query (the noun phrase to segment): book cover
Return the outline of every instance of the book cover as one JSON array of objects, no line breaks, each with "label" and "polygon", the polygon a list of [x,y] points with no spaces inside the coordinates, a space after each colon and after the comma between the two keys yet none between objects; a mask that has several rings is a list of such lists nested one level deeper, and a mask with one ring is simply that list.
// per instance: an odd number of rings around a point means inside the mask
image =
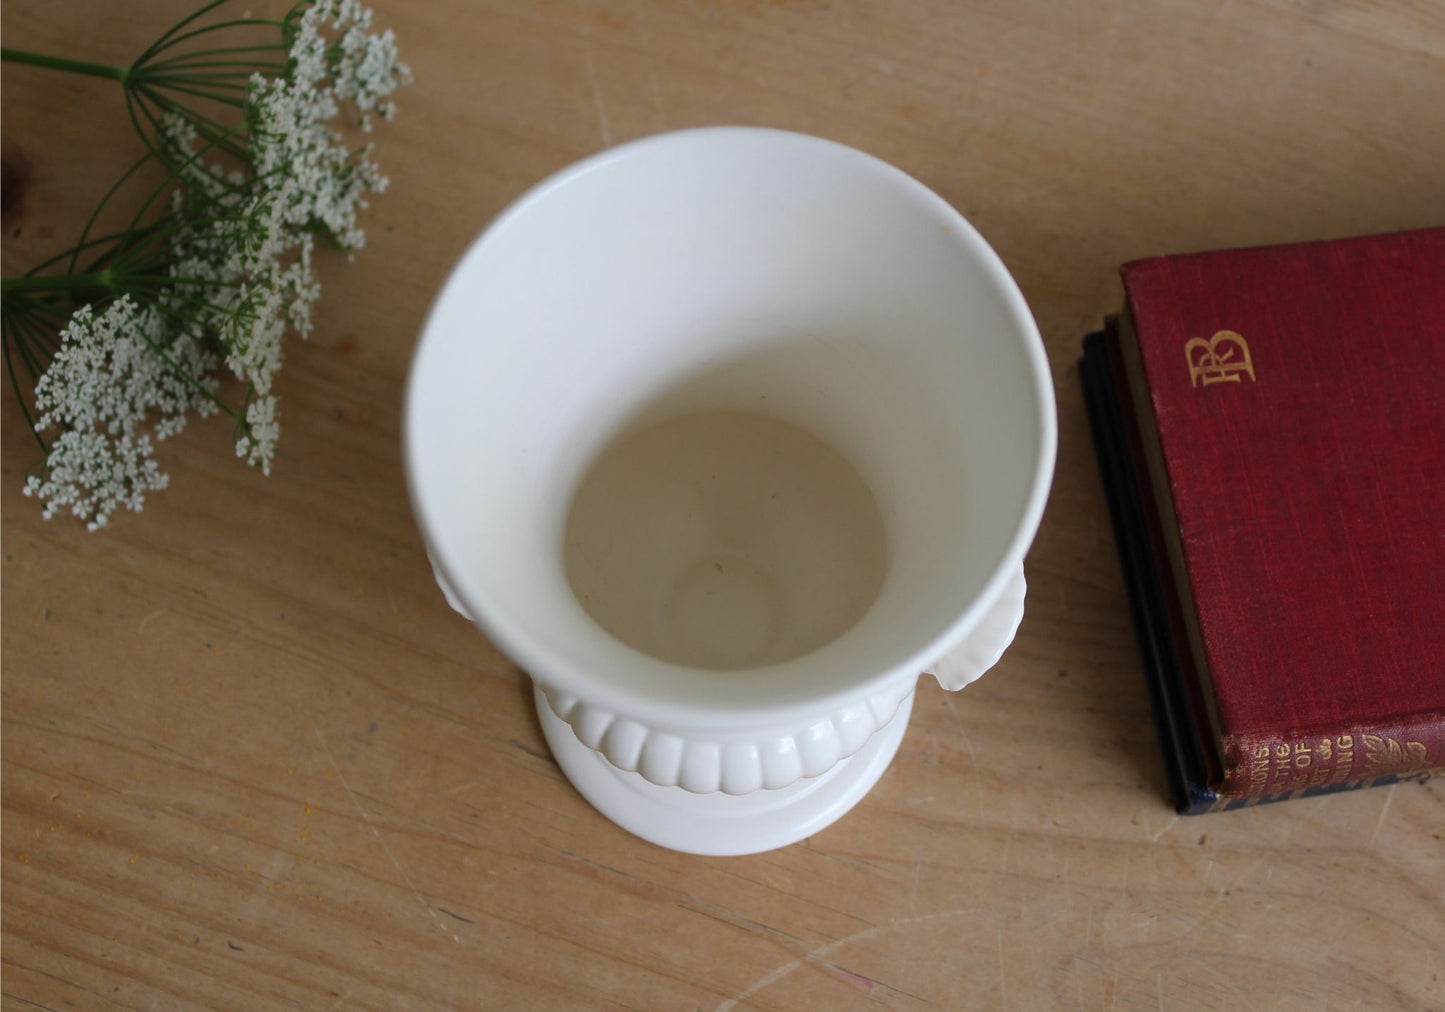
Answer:
[{"label": "book cover", "polygon": [[1216,754],[1217,770],[1196,771],[1218,798],[1207,807],[1365,783],[1445,766],[1445,528],[1437,514],[1445,500],[1445,228],[1384,236],[1155,258],[1123,267],[1126,301],[1111,372],[1132,418],[1139,487],[1156,529],[1162,628],[1174,633],[1175,679],[1191,736]]},{"label": "book cover", "polygon": [[1145,678],[1163,752],[1170,790],[1178,812],[1194,814],[1415,779],[1429,779],[1430,771],[1402,774],[1391,773],[1266,795],[1223,796],[1221,760],[1192,658],[1179,645],[1186,643],[1179,597],[1174,591],[1157,515],[1150,498],[1149,483],[1122,376],[1117,337],[1111,318],[1109,329],[1087,335],[1079,368],[1091,427],[1121,562],[1130,609],[1138,637]]}]

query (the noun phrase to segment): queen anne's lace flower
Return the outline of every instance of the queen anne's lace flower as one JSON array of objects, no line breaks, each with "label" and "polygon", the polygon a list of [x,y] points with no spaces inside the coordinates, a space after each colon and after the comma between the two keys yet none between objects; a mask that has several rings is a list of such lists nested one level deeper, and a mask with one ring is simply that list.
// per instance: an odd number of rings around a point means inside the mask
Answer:
[{"label": "queen anne's lace flower", "polygon": [[[191,410],[204,415],[220,407],[218,373],[222,365],[246,388],[241,408],[229,411],[237,418],[236,454],[269,474],[280,432],[273,380],[282,363],[282,340],[289,329],[308,336],[320,288],[313,271],[315,240],[355,251],[366,241],[357,215],[387,184],[371,157],[371,145],[352,150],[332,124],[349,107],[363,130],[371,130],[372,113],[392,117],[391,93],[411,79],[390,32],[371,33],[372,13],[355,0],[315,0],[286,22],[290,42],[285,74],[250,78],[241,131],[219,138],[198,133],[195,120],[175,112],[161,117],[153,143],[178,183],[171,204],[168,267],[161,283],[121,295],[102,308],[82,306],[61,331],[59,349],[35,388],[37,434],[55,429],[42,475],[31,476],[24,491],[43,500],[46,517],[66,507],[95,530],[120,506],[140,510],[147,492],[165,487],[167,480],[152,457],[151,435],[162,439],[181,431]],[[240,164],[222,165],[216,150],[241,155]]]},{"label": "queen anne's lace flower", "polygon": [[[191,408],[203,410],[210,404],[154,348],[163,328],[156,312],[139,308],[128,296],[122,296],[98,315],[89,305],[77,310],[61,334],[61,347],[35,390],[38,429],[60,428],[61,434],[52,445],[45,476],[30,476],[24,492],[42,499],[46,518],[67,507],[93,530],[105,525],[111,513],[120,506],[140,511],[147,491],[163,489],[168,481],[152,457],[152,441],[137,429],[154,413],[160,415],[154,429],[159,438],[178,432]],[[205,364],[204,358],[189,357],[190,365]],[[187,355],[203,354],[187,348]]]},{"label": "queen anne's lace flower", "polygon": [[279,426],[276,420],[276,400],[274,396],[263,396],[252,401],[246,411],[247,432],[238,439],[236,450],[237,455],[245,458],[268,474],[279,434]]}]

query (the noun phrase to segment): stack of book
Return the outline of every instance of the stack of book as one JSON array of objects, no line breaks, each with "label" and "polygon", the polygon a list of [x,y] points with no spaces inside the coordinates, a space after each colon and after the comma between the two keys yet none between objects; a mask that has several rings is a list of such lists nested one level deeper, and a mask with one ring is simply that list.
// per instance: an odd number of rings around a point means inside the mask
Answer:
[{"label": "stack of book", "polygon": [[1189,814],[1429,776],[1445,765],[1445,227],[1383,236],[1152,258],[1124,265],[1125,310],[1086,340],[1081,374],[1156,716],[1178,809]]}]

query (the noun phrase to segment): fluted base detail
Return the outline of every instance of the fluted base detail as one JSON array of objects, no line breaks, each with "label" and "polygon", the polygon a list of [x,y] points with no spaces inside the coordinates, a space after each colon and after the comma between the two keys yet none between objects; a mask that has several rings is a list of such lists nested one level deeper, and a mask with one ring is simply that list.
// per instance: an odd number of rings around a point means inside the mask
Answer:
[{"label": "fluted base detail", "polygon": [[[601,752],[583,743],[576,729],[554,711],[540,687],[535,692],[536,707],[548,744],[566,776],[589,803],[617,825],[657,845],[689,853],[719,856],[755,853],[789,845],[822,830],[855,806],[886,771],[905,733],[914,698],[911,690],[895,706],[889,718],[851,755],[835,762],[819,775],[797,779],[780,788],[759,787],[747,793],[729,794],[717,789],[703,794],[682,785],[661,786],[632,771],[615,766]],[[614,742],[610,755],[631,751],[621,742]],[[604,737],[614,729],[610,726],[601,732]]]}]

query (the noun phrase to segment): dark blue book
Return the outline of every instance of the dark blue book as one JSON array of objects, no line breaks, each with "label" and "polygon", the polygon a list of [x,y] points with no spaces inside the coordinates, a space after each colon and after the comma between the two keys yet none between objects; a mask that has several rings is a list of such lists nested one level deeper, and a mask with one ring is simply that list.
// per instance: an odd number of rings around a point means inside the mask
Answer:
[{"label": "dark blue book", "polygon": [[1104,330],[1087,335],[1079,367],[1094,443],[1111,517],[1152,708],[1155,717],[1173,800],[1180,813],[1195,814],[1211,810],[1219,798],[1208,786],[1206,756],[1192,727],[1193,717],[1179,669],[1180,657],[1169,623],[1160,573],[1148,535],[1148,524],[1129,447],[1123,412],[1125,405],[1117,391]]}]

